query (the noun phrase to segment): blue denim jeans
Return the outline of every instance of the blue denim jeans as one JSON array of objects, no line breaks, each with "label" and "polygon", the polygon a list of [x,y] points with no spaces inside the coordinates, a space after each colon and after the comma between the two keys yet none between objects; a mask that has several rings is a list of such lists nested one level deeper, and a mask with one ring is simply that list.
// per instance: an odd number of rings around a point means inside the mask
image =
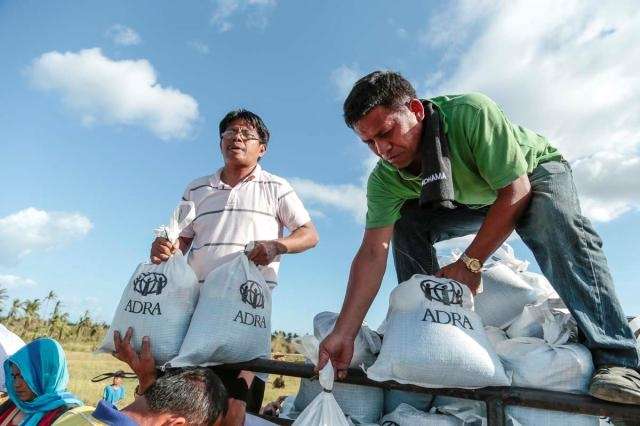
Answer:
[{"label": "blue denim jeans", "polygon": [[[529,176],[533,195],[529,205],[517,224],[516,231],[532,252],[543,273],[553,286],[575,318],[585,339],[584,343],[591,351],[596,365],[608,364],[638,368],[639,356],[634,338],[616,294],[605,256],[602,250],[602,241],[587,218],[582,215],[569,163],[562,161],[553,161],[539,165]],[[439,269],[434,243],[478,232],[489,208],[473,209],[462,206],[452,210],[424,210],[419,208],[416,202],[408,202],[403,206],[401,219],[396,222],[393,237],[393,255],[399,283],[418,273],[432,274]]]}]

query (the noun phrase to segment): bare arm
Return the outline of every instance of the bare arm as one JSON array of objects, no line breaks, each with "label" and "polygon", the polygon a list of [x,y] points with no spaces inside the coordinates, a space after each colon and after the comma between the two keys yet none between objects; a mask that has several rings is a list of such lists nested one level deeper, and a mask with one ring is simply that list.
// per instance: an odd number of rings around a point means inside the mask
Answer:
[{"label": "bare arm", "polygon": [[[466,250],[466,254],[483,262],[504,242],[515,228],[516,224],[528,205],[532,194],[529,180],[527,175],[523,175],[498,191],[497,199],[490,208],[484,221],[475,238]],[[480,282],[480,274],[475,274],[469,271],[460,260],[441,269],[436,275],[454,279],[460,282],[467,284],[475,294]]]},{"label": "bare arm", "polygon": [[340,377],[343,378],[353,355],[353,342],[365,316],[379,290],[383,276],[385,272],[390,240],[393,232],[393,226],[383,228],[369,229],[365,231],[362,243],[352,263],[347,289],[342,308],[332,333],[324,339],[320,346],[320,356],[318,369],[322,368],[330,358]]},{"label": "bare arm", "polygon": [[287,253],[299,253],[307,250],[315,246],[319,240],[318,234],[312,222],[308,222],[294,230],[291,234],[286,237],[274,240],[266,241],[257,241],[256,245],[249,255],[249,259],[260,265],[266,265],[272,262],[276,256]]}]

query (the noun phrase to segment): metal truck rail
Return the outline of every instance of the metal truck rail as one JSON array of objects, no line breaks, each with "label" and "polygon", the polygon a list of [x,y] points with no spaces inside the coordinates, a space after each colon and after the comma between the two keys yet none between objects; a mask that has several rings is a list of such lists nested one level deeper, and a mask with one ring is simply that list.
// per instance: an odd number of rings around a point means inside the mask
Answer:
[{"label": "metal truck rail", "polygon": [[[587,395],[579,395],[567,393],[534,389],[514,387],[490,387],[478,389],[438,388],[434,389],[396,383],[391,381],[379,382],[369,380],[361,369],[349,369],[347,377],[339,382],[389,389],[448,396],[482,401],[486,403],[488,426],[501,426],[506,425],[505,408],[510,405],[559,411],[571,413],[592,415],[611,418],[617,421],[624,421],[631,425],[640,424],[640,406],[612,403],[600,400]],[[304,378],[312,378],[318,376],[314,371],[314,367],[308,364],[264,359],[257,359],[249,362],[234,364],[228,364],[220,367]],[[269,417],[264,417],[279,424],[291,424],[291,421]]]}]

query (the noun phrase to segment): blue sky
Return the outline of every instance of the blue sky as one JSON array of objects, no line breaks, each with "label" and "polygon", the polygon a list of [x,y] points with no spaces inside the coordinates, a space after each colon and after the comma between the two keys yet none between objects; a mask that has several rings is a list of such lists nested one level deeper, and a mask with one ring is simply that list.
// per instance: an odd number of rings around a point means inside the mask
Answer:
[{"label": "blue sky", "polygon": [[[423,96],[481,90],[498,101],[513,120],[549,137],[572,162],[585,213],[592,218],[603,239],[622,303],[628,313],[640,313],[636,243],[640,238],[640,51],[640,13],[633,2],[565,2],[513,2],[504,7],[493,3],[405,1],[399,6],[388,2],[240,0],[185,2],[84,2],[64,3],[2,0],[0,6],[0,180],[0,281],[13,297],[42,297],[53,288],[74,316],[87,309],[99,320],[109,321],[131,272],[147,257],[155,226],[165,223],[188,182],[221,166],[217,134],[218,120],[229,110],[244,106],[262,115],[273,136],[263,167],[291,180],[310,211],[321,235],[321,245],[306,254],[285,256],[281,267],[280,284],[274,294],[273,328],[302,332],[310,329],[313,312],[340,309],[350,264],[363,233],[363,184],[372,161],[366,149],[342,123],[341,104],[354,79],[378,67],[398,70],[411,80]],[[367,319],[375,326],[382,320],[396,276],[390,263],[383,287]],[[517,239],[512,242],[518,256],[533,261],[527,249]]]}]

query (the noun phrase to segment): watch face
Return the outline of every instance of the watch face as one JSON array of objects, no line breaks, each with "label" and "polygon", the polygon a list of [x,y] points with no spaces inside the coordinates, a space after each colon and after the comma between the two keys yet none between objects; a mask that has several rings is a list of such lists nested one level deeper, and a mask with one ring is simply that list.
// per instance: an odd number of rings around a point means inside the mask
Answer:
[{"label": "watch face", "polygon": [[469,265],[470,269],[474,271],[478,271],[482,268],[481,267],[479,260],[475,259],[471,259],[473,260],[470,260]]}]

